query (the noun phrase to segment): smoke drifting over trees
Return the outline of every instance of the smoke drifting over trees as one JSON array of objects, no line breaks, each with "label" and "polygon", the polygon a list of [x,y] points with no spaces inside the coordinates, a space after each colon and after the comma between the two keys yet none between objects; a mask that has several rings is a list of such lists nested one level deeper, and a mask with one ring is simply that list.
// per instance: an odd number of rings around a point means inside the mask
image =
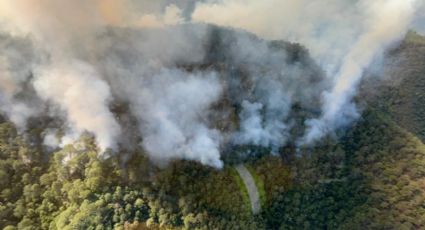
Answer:
[{"label": "smoke drifting over trees", "polygon": [[[24,131],[29,118],[47,116],[64,121],[63,125],[46,128],[45,144],[64,146],[74,142],[85,132],[93,133],[101,152],[126,148],[130,144],[141,145],[154,161],[161,163],[178,158],[193,160],[218,168],[223,166],[219,153],[225,145],[256,145],[271,148],[275,153],[289,141],[310,144],[355,119],[358,115],[352,100],[364,69],[389,46],[401,39],[417,15],[420,1],[408,0],[350,1],[325,0],[319,1],[243,1],[239,0],[190,2],[185,4],[180,1],[149,3],[151,11],[135,12],[140,3],[111,0],[104,1],[0,0],[0,108],[2,113]],[[304,136],[291,136],[291,130],[296,124],[293,110],[296,105],[308,111]],[[302,42],[311,52],[311,56],[300,46],[281,41],[267,42],[263,38]],[[130,130],[141,137],[134,143],[127,142]],[[128,113],[135,120],[127,123],[119,118],[121,113]],[[221,28],[205,23],[234,27],[235,30]],[[120,109],[110,109],[116,104]]]},{"label": "smoke drifting over trees", "polygon": [[[419,8],[421,3],[415,0],[405,1],[391,0],[373,1],[337,1],[333,0],[323,1],[249,1],[232,0],[219,3],[203,3],[198,5],[193,14],[194,20],[247,29],[267,37],[300,41],[311,49],[314,57],[321,61],[321,65],[333,83],[332,89],[323,93],[322,117],[307,121],[308,128],[305,137],[301,139],[300,143],[309,144],[338,128],[347,124],[358,116],[355,106],[352,102],[358,84],[366,67],[389,46],[404,36],[415,16],[415,10]],[[246,19],[252,16],[249,20],[237,20],[242,18]]]}]

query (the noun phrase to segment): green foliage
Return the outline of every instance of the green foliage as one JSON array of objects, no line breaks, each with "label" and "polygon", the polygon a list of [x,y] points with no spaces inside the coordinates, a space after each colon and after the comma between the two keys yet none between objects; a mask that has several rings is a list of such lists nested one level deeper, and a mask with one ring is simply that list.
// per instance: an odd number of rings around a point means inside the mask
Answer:
[{"label": "green foliage", "polygon": [[389,115],[396,123],[419,137],[424,143],[425,139],[425,106],[425,58],[423,58],[425,54],[425,37],[420,35],[413,31],[410,31],[402,43],[387,54],[385,60],[386,64],[384,70],[385,76],[371,79],[383,79],[382,81],[374,82],[371,80],[367,81],[363,85],[364,97],[370,106],[378,109],[382,112]]},{"label": "green foliage", "polygon": [[363,120],[356,125],[338,144],[327,143],[316,149],[307,157],[300,157],[294,170],[298,175],[297,183],[289,191],[279,194],[277,199],[266,212],[267,227],[274,229],[368,229],[420,229],[425,228],[424,216],[425,212],[424,202],[425,196],[423,189],[424,182],[425,146],[416,138],[403,130],[377,112],[371,111],[366,111],[363,116]]},{"label": "green foliage", "polygon": [[255,161],[247,165],[248,170],[250,171],[253,176],[260,191],[260,196],[262,196],[263,204],[266,208],[275,201],[278,196],[291,188],[292,180],[290,176],[290,170],[288,166],[284,164],[281,158],[277,156],[266,156]]},{"label": "green foliage", "polygon": [[233,168],[228,166],[218,170],[187,161],[176,161],[163,168],[154,167],[140,150],[136,150],[123,161],[119,154],[104,160],[98,156],[97,149],[90,136],[84,136],[78,144],[66,147],[59,151],[47,154],[38,146],[31,145],[8,123],[0,123],[0,227],[4,229],[203,229],[418,229],[425,228],[425,194],[423,189],[425,185],[425,145],[418,139],[398,126],[380,112],[367,110],[363,115],[363,119],[357,124],[337,143],[331,140],[324,140],[318,147],[301,150],[285,161],[280,156],[258,156],[246,164],[255,180],[263,201],[263,212],[256,216],[251,215],[248,195],[245,186]]}]

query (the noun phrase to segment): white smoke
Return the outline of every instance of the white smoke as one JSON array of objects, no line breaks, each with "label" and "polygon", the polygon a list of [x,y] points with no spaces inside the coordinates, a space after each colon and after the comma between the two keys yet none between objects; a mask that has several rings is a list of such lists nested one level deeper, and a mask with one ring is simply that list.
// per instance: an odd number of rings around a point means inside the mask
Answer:
[{"label": "white smoke", "polygon": [[244,29],[267,39],[281,39],[293,42],[298,42],[304,45],[308,48],[315,59],[329,74],[332,74],[338,66],[341,58],[350,49],[351,45],[362,29],[359,23],[362,19],[361,9],[357,6],[357,1],[345,0],[265,0],[261,1],[253,0],[227,0],[223,1],[207,1],[198,3],[195,8],[192,15],[192,20],[198,22],[204,22]]},{"label": "white smoke", "polygon": [[[99,9],[104,3],[93,1],[89,2],[77,0],[73,1],[31,0],[26,1],[19,0],[15,1],[0,1],[2,15],[0,19],[6,20],[7,28],[11,33],[23,34],[30,39],[38,52],[38,56],[43,57],[35,67],[24,63],[22,66],[34,70],[34,76],[33,85],[38,97],[59,107],[61,111],[65,113],[68,129],[62,140],[62,145],[72,143],[85,131],[93,133],[102,152],[108,148],[116,149],[116,137],[121,133],[118,125],[108,107],[108,103],[112,100],[109,87],[101,78],[95,69],[87,62],[78,58],[83,54],[90,53],[94,44],[94,37],[99,27],[107,24],[106,18]],[[24,111],[18,111],[29,117],[31,113]],[[25,76],[30,76],[27,72]]]},{"label": "white smoke", "polygon": [[423,1],[418,1],[416,8],[416,15],[413,24],[413,29],[415,30],[422,35],[425,35],[425,22],[424,24],[425,18],[425,2]]},{"label": "white smoke", "polygon": [[144,86],[143,93],[139,99],[140,106],[142,115],[140,116],[142,121],[140,130],[144,137],[143,145],[152,157],[156,160],[182,158],[192,160],[196,160],[204,164],[220,168],[222,167],[219,148],[220,140],[220,135],[218,131],[207,127],[204,120],[207,120],[208,110],[212,103],[218,100],[221,92],[221,86],[215,74],[209,74],[205,76],[198,74],[189,74],[176,70],[163,70],[159,74],[154,76],[150,85]]},{"label": "white smoke", "polygon": [[414,15],[416,1],[412,0],[390,0],[388,1],[376,1],[372,3],[364,2],[367,6],[367,11],[370,20],[367,22],[365,33],[360,36],[350,51],[343,60],[343,63],[335,79],[335,83],[332,90],[324,94],[323,115],[318,119],[307,121],[308,127],[307,132],[304,138],[303,142],[310,143],[326,135],[326,133],[346,124],[354,118],[358,116],[352,99],[356,92],[357,86],[362,78],[364,69],[371,63],[376,56],[380,54],[391,44],[396,41],[401,39],[406,33]]},{"label": "white smoke", "polygon": [[346,1],[334,0],[283,0],[267,0],[263,1],[247,0],[229,0],[225,1],[209,1],[198,3],[192,15],[193,20],[238,28],[242,28],[266,38],[281,39],[300,42],[308,47],[316,59],[334,83],[333,89],[323,94],[322,118],[307,120],[308,129],[301,143],[310,143],[339,127],[343,126],[359,116],[352,99],[356,92],[356,88],[362,76],[363,71],[373,60],[389,46],[403,37],[415,15],[415,9],[419,7],[419,1],[411,0]]},{"label": "white smoke", "polygon": [[[286,114],[272,114],[278,112],[282,109],[289,111],[289,108],[279,108],[275,111],[271,108],[265,109],[263,104],[257,102],[253,103],[247,101],[243,101],[242,106],[242,110],[239,116],[241,121],[240,126],[240,131],[235,134],[234,139],[235,137],[234,143],[244,145],[248,144],[265,147],[271,147],[273,152],[277,153],[279,147],[283,146],[287,140],[287,126],[282,119],[284,118]],[[283,99],[279,97],[271,97],[274,99]],[[284,104],[288,106],[288,103]]]},{"label": "white smoke", "polygon": [[[0,111],[23,130],[28,119],[48,110],[50,115],[65,121],[64,127],[49,127],[45,132],[44,144],[50,146],[72,144],[85,132],[93,133],[100,150],[113,149],[118,150],[132,125],[136,127],[142,146],[153,160],[161,163],[176,159],[194,160],[218,168],[222,167],[220,152],[222,145],[230,142],[237,145],[256,145],[271,148],[275,153],[291,139],[290,132],[296,119],[292,116],[292,106],[298,105],[307,110],[317,110],[323,93],[322,117],[307,120],[308,129],[301,143],[310,143],[355,119],[359,115],[352,100],[364,69],[387,47],[402,37],[413,19],[416,0],[343,1],[337,0],[247,0],[203,1],[145,1],[137,2],[126,0],[59,1],[51,0],[0,0],[0,27],[6,35],[0,37]],[[210,111],[225,99],[237,110],[239,128],[218,131],[210,117],[215,113],[228,116],[219,119],[229,119],[229,111]],[[110,109],[111,104],[129,103],[127,113],[135,118],[136,122],[124,125]],[[305,44],[325,74],[299,45],[276,42],[272,44],[238,29],[246,30],[268,39],[282,39]],[[200,22],[235,27],[237,31],[222,29],[218,30],[204,24],[192,24],[186,22]]]},{"label": "white smoke", "polygon": [[45,130],[45,136],[44,134],[43,145],[44,145],[52,149],[54,149],[61,145],[60,141],[57,135],[58,131],[59,130],[52,129],[49,129]]},{"label": "white smoke", "polygon": [[[294,104],[299,104],[304,108],[314,108],[318,97],[323,90],[327,88],[327,83],[321,77],[320,70],[308,61],[307,57],[303,57],[303,50],[300,46],[294,53],[277,47],[251,36],[244,36],[240,35],[236,37],[234,42],[230,41],[232,47],[230,51],[234,63],[241,65],[248,70],[249,80],[240,79],[234,83],[235,87],[231,89],[231,93],[238,94],[235,97],[238,104],[241,104],[241,110],[239,114],[240,126],[239,130],[234,133],[232,141],[238,145],[254,145],[271,148],[273,153],[278,153],[279,148],[285,145],[290,138],[289,132],[292,127],[293,120],[290,116],[290,112]],[[250,81],[252,89],[245,89],[248,93],[237,89],[239,86],[247,83],[243,81]],[[299,60],[291,60],[292,55],[298,56]]]},{"label": "white smoke", "polygon": [[181,24],[184,22],[184,18],[183,18],[181,9],[179,8],[175,5],[170,5],[165,8],[165,10],[164,14],[157,15],[153,14],[147,14],[142,16],[139,20],[137,24],[137,26],[144,27],[161,27],[173,25]]},{"label": "white smoke", "polygon": [[[140,133],[143,139],[141,144],[154,160],[160,162],[180,158],[198,161],[205,164],[220,168],[222,165],[219,148],[221,135],[218,131],[208,127],[207,117],[209,106],[221,96],[221,86],[216,75],[210,72],[193,74],[180,70],[166,67],[187,61],[194,62],[203,58],[203,43],[204,27],[189,28],[190,35],[186,36],[187,28],[176,28],[164,33],[155,29],[146,31],[140,41],[138,36],[125,36],[132,30],[122,29],[123,34],[116,36],[109,33],[120,29],[108,29],[107,26],[161,27],[168,25],[180,24],[183,20],[180,9],[173,5],[167,6],[162,14],[147,14],[139,16],[122,14],[122,10],[127,7],[125,3],[113,0],[103,1],[81,1],[63,2],[47,0],[18,1],[14,2],[1,2],[8,22],[7,30],[20,34],[31,34],[31,41],[47,56],[33,68],[34,76],[32,84],[38,97],[49,105],[51,115],[62,117],[66,122],[64,136],[60,137],[60,146],[74,143],[85,131],[93,134],[101,151],[109,148],[116,149],[120,136],[121,128],[108,106],[115,99],[129,101],[133,113],[140,123]],[[46,131],[44,143],[51,147],[57,143],[55,132]],[[126,46],[116,47],[122,40],[128,42]],[[130,60],[128,55],[134,55],[135,60]],[[126,53],[119,52],[123,48],[128,49]],[[14,107],[19,105],[14,102],[10,102]],[[195,37],[191,41],[187,39],[191,36]],[[26,116],[30,113],[21,110]]]},{"label": "white smoke", "polygon": [[85,130],[94,134],[101,150],[105,150],[109,148],[115,149],[117,138],[120,132],[119,126],[108,108],[111,98],[109,86],[105,82],[101,80],[97,72],[88,64],[76,61],[62,64],[54,62],[54,65],[44,67],[38,72],[34,82],[34,86],[39,96],[43,99],[59,106],[61,110],[65,111],[69,124],[69,130],[62,140],[63,144],[75,141]]},{"label": "white smoke", "polygon": [[34,54],[32,50],[31,44],[24,39],[21,39],[0,33],[0,51],[1,49],[0,58],[0,109],[5,112],[7,117],[13,122],[14,122],[21,131],[25,129],[26,123],[29,117],[37,115],[41,109],[33,100],[31,104],[28,100],[23,100],[19,98],[19,94],[25,94],[24,84],[29,81],[31,74],[31,68],[35,61]]}]

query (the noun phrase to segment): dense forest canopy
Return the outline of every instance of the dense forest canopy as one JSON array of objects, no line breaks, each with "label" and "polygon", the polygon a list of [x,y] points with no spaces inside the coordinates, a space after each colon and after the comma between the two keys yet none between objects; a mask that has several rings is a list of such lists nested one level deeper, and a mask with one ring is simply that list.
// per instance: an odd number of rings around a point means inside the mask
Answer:
[{"label": "dense forest canopy", "polygon": [[[155,166],[144,153],[142,149],[134,149],[131,154],[114,155],[106,159],[100,158],[92,135],[85,135],[75,144],[49,153],[42,144],[42,121],[35,121],[25,134],[20,134],[10,122],[3,120],[0,128],[1,168],[1,227],[8,229],[106,229],[183,228],[228,229],[238,227],[242,229],[299,229],[323,228],[340,229],[355,229],[359,226],[381,229],[417,229],[425,226],[424,190],[425,146],[419,139],[404,129],[404,123],[395,123],[384,106],[382,110],[366,109],[357,123],[336,142],[331,137],[317,147],[305,149],[300,153],[289,146],[282,149],[278,155],[270,156],[269,150],[249,147],[238,150],[224,158],[227,163],[222,170],[218,170],[187,161],[176,160],[164,168]],[[264,194],[263,211],[256,216],[252,216],[247,195],[232,165],[243,161],[262,184],[261,189]],[[401,52],[416,53],[422,52],[422,44],[406,39],[397,54]],[[384,101],[392,102],[391,94],[385,91],[370,102],[385,105]],[[254,152],[248,157],[243,154],[249,148]],[[414,52],[408,47],[416,47]],[[407,87],[402,83],[397,87]]]},{"label": "dense forest canopy", "polygon": [[259,2],[255,0],[195,1],[87,1],[17,0],[13,2],[0,0],[0,229],[8,229],[349,229],[425,229],[425,223],[425,72],[425,37],[409,28],[417,26],[424,19],[422,1],[378,0],[373,4],[368,1],[288,1],[270,0]]}]

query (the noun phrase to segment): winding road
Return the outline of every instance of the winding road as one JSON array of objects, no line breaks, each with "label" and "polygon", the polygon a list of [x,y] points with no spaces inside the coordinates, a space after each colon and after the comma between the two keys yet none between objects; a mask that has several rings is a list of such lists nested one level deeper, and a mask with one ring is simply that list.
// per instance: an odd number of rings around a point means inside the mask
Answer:
[{"label": "winding road", "polygon": [[248,191],[249,196],[251,204],[252,213],[255,214],[259,213],[261,210],[261,206],[259,192],[254,180],[254,179],[251,174],[244,165],[240,164],[242,165],[237,165],[235,168],[239,174],[243,181]]}]

